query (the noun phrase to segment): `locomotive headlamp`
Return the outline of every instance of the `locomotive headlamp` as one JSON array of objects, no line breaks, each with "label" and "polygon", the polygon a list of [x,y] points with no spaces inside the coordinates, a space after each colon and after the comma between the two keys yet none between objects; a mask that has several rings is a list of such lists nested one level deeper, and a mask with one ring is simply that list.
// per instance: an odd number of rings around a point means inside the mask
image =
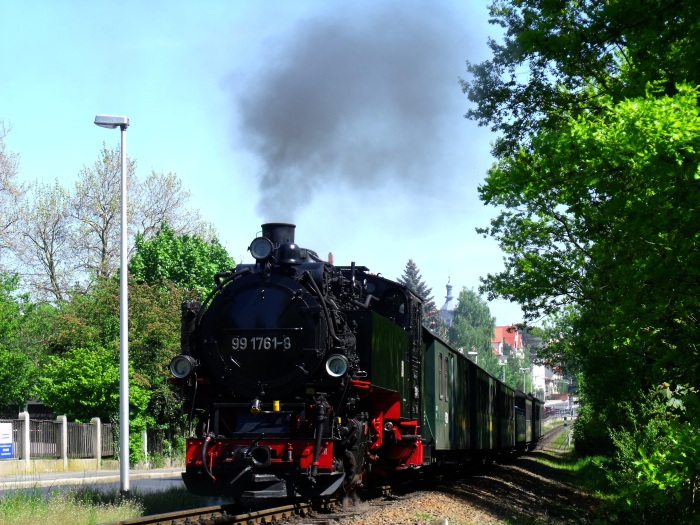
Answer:
[{"label": "locomotive headlamp", "polygon": [[171,372],[173,376],[179,379],[184,379],[191,375],[194,371],[197,365],[196,360],[188,355],[178,355],[173,358],[169,366]]},{"label": "locomotive headlamp", "polygon": [[327,359],[326,364],[326,370],[328,374],[332,377],[340,377],[344,375],[347,371],[349,366],[346,357],[340,354],[333,354]]},{"label": "locomotive headlamp", "polygon": [[258,261],[263,261],[267,259],[272,255],[274,248],[273,243],[268,239],[264,237],[257,237],[250,243],[249,250],[252,256]]},{"label": "locomotive headlamp", "polygon": [[258,415],[262,410],[260,399],[254,398],[251,404],[250,410],[251,414],[256,415]]}]

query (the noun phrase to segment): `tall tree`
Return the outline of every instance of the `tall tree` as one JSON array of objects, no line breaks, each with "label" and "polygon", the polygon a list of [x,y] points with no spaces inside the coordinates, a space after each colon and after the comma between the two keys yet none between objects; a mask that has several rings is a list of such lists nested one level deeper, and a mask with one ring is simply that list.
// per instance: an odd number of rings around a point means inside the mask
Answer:
[{"label": "tall tree", "polygon": [[[13,202],[11,208],[3,207],[3,189],[0,185],[0,211],[7,210],[8,225],[12,223],[11,235],[3,237],[2,223],[0,226],[0,243],[10,247],[25,281],[40,299],[61,302],[75,291],[84,293],[95,280],[112,276],[118,267],[121,223],[121,161],[118,149],[109,149],[103,144],[98,160],[91,167],[83,166],[73,192],[65,189],[57,182],[53,186],[34,183],[21,201]],[[136,177],[134,160],[128,160],[127,173],[128,180],[129,256],[133,253],[136,235],[146,240],[153,237],[162,223],[167,222],[175,233],[194,235],[208,242],[215,241],[215,231],[211,225],[201,220],[199,212],[188,209],[189,193],[175,174],[153,172],[142,182]],[[7,186],[7,193],[19,198],[21,193],[16,186]]]},{"label": "tall tree", "polygon": [[[611,443],[610,436],[632,434],[631,442],[614,439],[620,465],[640,466],[635,498],[626,497],[647,520],[661,509],[696,519],[694,496],[699,479],[696,429],[700,421],[700,361],[695,341],[699,300],[700,235],[696,218],[700,197],[699,43],[689,36],[700,30],[700,4],[686,0],[623,0],[619,2],[504,0],[491,5],[493,20],[504,28],[503,43],[490,42],[494,59],[468,67],[473,76],[463,87],[476,106],[467,115],[501,132],[494,149],[497,160],[480,190],[482,201],[504,209],[483,233],[497,238],[507,256],[505,271],[487,276],[482,285],[491,297],[502,296],[521,303],[528,320],[544,315],[556,316],[556,329],[569,340],[563,345],[554,333],[547,352],[579,370],[587,407],[577,425],[577,445],[593,451]],[[621,399],[645,399],[662,396],[663,411],[640,403],[623,405]],[[686,458],[679,475],[671,475],[665,458]],[[645,436],[634,429],[653,433]]]},{"label": "tall tree", "polygon": [[[700,8],[692,2],[645,1],[643,10],[627,1],[614,3],[582,2],[541,3],[527,0],[522,2],[497,1],[491,7],[494,20],[505,28],[504,44],[491,41],[494,59],[469,69],[474,76],[464,89],[477,106],[468,115],[490,123],[503,132],[504,141],[495,150],[498,159],[480,190],[483,202],[505,208],[484,232],[498,239],[507,256],[505,272],[489,275],[483,284],[491,297],[502,296],[521,303],[528,319],[555,313],[566,305],[574,305],[580,320],[573,332],[589,339],[576,346],[582,354],[612,346],[638,362],[639,373],[621,375],[638,379],[637,386],[645,389],[660,380],[695,381],[697,365],[692,353],[675,351],[689,343],[694,296],[684,292],[697,286],[696,259],[698,237],[693,218],[698,198],[698,133],[697,92],[677,80],[698,80],[696,44],[688,40],[687,31],[699,27]],[[589,360],[590,367],[602,362],[597,355]]]},{"label": "tall tree", "polygon": [[75,235],[71,213],[72,209],[70,196],[57,182],[52,186],[36,183],[31,185],[20,206],[12,245],[14,254],[22,266],[21,270],[27,282],[36,293],[37,298],[61,302],[67,298],[67,294],[77,281],[79,266],[75,256]]},{"label": "tall tree", "polygon": [[[83,167],[75,188],[73,212],[78,224],[80,242],[77,246],[85,263],[85,269],[97,277],[108,277],[113,275],[118,260],[121,222],[120,198],[121,192],[121,157],[118,149],[108,149],[104,144],[99,158],[91,168]],[[200,219],[199,212],[187,210],[190,193],[183,188],[181,180],[173,173],[158,173],[153,170],[143,182],[136,177],[134,160],[129,159],[127,163],[128,209],[131,253],[134,246],[133,238],[137,233],[147,240],[155,235],[163,222],[167,222],[173,230],[179,234],[189,233],[201,235],[208,239],[212,238],[214,228]]]},{"label": "tall tree", "polygon": [[199,236],[206,241],[210,241],[214,238],[215,233],[212,225],[202,220],[199,211],[189,209],[188,205],[191,193],[183,187],[182,181],[176,174],[152,171],[146,179],[142,181],[136,179],[131,197],[134,201],[134,208],[130,223],[134,225],[134,231],[141,235],[144,239],[150,239],[157,234],[162,224],[167,223],[174,232],[180,235],[186,234]]},{"label": "tall tree", "polygon": [[406,286],[414,293],[423,299],[422,309],[423,315],[423,325],[439,335],[445,336],[445,327],[438,310],[431,295],[433,289],[428,287],[422,279],[418,266],[412,259],[409,259],[402,275],[396,280],[401,284]]},{"label": "tall tree", "polygon": [[21,187],[17,182],[18,158],[17,154],[10,152],[7,148],[5,140],[10,130],[3,119],[0,119],[0,257],[10,242],[9,231],[17,219],[16,204],[23,191]]},{"label": "tall tree", "polygon": [[495,326],[495,318],[491,315],[488,303],[473,290],[463,288],[458,297],[458,304],[454,312],[453,324],[449,329],[449,340],[452,345],[461,349],[468,357],[470,352],[476,352],[476,360],[479,365],[490,373],[498,377],[500,373],[498,358],[494,355],[491,343]]},{"label": "tall tree", "polygon": [[[84,270],[99,279],[113,275],[119,259],[121,212],[121,156],[118,149],[108,149],[104,143],[98,159],[91,168],[83,166],[75,186],[73,213],[78,225],[77,247],[78,255],[83,262]],[[132,159],[127,159],[127,194],[131,193],[133,187],[135,163]],[[127,214],[133,218],[134,202],[128,202]]]}]

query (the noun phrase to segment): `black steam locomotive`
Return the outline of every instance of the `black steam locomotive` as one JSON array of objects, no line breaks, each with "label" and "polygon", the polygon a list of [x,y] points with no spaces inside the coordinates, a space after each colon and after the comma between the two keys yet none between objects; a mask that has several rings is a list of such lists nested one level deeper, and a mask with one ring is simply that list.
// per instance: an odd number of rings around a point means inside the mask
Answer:
[{"label": "black steam locomotive", "polygon": [[256,261],[216,275],[216,287],[203,302],[191,301],[182,304],[182,352],[171,361],[170,369],[183,392],[186,409],[196,426],[196,435],[187,440],[186,470],[182,475],[188,489],[196,494],[228,496],[238,501],[269,499],[316,499],[364,486],[374,478],[446,463],[483,462],[531,448],[541,436],[542,403],[502,383],[421,326],[421,299],[401,284],[373,274],[363,266],[335,266],[294,242],[295,225],[274,223],[262,225],[262,235],[252,241],[248,250]]}]

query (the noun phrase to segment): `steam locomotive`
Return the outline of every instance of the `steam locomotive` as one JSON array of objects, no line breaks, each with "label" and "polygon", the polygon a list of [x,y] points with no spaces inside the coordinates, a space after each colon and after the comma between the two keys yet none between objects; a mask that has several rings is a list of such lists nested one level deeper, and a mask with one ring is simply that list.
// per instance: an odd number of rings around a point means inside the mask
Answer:
[{"label": "steam locomotive", "polygon": [[335,266],[295,243],[295,225],[269,222],[248,248],[255,261],[215,275],[216,288],[202,301],[183,302],[181,352],[170,364],[173,381],[181,387],[185,406],[196,430],[186,445],[185,485],[193,494],[225,496],[244,503],[274,499],[317,499],[365,486],[379,478],[446,464],[483,463],[531,449],[542,434],[543,404],[535,398],[508,387],[421,325],[421,299],[405,286],[372,273],[364,266]]}]

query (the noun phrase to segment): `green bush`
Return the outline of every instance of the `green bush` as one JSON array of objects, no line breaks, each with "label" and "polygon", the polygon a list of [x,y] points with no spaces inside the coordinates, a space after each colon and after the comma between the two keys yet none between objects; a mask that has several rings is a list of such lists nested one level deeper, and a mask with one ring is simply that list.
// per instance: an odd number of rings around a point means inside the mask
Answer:
[{"label": "green bush", "polygon": [[699,518],[695,494],[700,472],[700,442],[698,422],[697,399],[695,390],[678,385],[673,391],[665,384],[654,392],[641,397],[641,402],[635,404],[627,403],[621,405],[626,409],[628,416],[623,428],[611,431],[612,440],[616,448],[615,463],[617,468],[609,474],[611,482],[616,486],[620,494],[621,511],[628,519],[642,523],[657,523],[673,515],[675,522],[690,523],[698,522]]}]

